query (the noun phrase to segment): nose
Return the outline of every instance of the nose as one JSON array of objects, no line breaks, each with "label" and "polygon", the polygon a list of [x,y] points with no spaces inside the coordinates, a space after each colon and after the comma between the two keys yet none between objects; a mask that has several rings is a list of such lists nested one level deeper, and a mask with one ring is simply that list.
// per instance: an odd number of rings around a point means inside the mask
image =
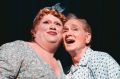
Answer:
[{"label": "nose", "polygon": [[55,25],[51,25],[49,28],[52,30],[56,30],[56,29]]},{"label": "nose", "polygon": [[72,33],[69,29],[65,34],[66,37],[68,37],[72,36]]},{"label": "nose", "polygon": [[67,33],[66,36],[67,37],[69,37],[73,35],[71,33]]}]

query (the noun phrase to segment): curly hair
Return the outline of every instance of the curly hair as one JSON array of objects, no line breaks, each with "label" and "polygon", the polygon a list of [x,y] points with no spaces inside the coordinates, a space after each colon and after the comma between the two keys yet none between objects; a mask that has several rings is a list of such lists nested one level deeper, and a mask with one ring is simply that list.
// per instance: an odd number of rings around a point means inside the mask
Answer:
[{"label": "curly hair", "polygon": [[44,8],[40,10],[36,16],[33,22],[33,25],[31,29],[31,40],[35,39],[34,38],[33,34],[35,27],[39,24],[41,19],[46,15],[50,14],[58,18],[62,21],[63,25],[67,20],[67,19],[62,13],[57,11],[57,10],[45,8]]},{"label": "curly hair", "polygon": [[61,20],[63,24],[67,21],[66,17],[61,13],[56,10],[45,8],[44,8],[40,10],[35,18],[33,22],[33,28],[31,29],[35,29],[34,28],[38,23],[39,25],[40,20],[44,17],[43,16],[50,14],[51,14],[56,17],[60,19]]}]

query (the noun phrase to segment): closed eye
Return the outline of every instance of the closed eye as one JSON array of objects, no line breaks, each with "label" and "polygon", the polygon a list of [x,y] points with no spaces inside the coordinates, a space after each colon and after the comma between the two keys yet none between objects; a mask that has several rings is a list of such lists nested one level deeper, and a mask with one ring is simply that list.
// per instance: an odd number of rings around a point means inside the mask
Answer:
[{"label": "closed eye", "polygon": [[47,21],[42,22],[45,24],[46,24],[50,23]]},{"label": "closed eye", "polygon": [[68,28],[63,28],[63,33],[67,32],[68,30]]},{"label": "closed eye", "polygon": [[55,24],[59,26],[62,26],[62,24],[57,22]]},{"label": "closed eye", "polygon": [[79,30],[77,28],[73,28],[74,32],[75,31]]},{"label": "closed eye", "polygon": [[75,27],[73,27],[72,30],[74,31],[78,31],[79,29]]}]

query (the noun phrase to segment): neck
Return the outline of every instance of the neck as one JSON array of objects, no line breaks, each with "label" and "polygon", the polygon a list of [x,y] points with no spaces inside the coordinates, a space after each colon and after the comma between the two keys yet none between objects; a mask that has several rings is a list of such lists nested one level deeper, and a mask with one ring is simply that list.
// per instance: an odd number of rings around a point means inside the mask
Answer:
[{"label": "neck", "polygon": [[55,46],[54,43],[46,43],[35,40],[33,42],[37,45],[43,50],[50,53],[50,54],[54,55],[55,51],[56,53],[57,48],[56,44]]},{"label": "neck", "polygon": [[80,61],[84,55],[88,47],[86,47],[82,49],[81,50],[72,52],[71,56],[72,58],[73,64],[75,65],[79,64]]}]

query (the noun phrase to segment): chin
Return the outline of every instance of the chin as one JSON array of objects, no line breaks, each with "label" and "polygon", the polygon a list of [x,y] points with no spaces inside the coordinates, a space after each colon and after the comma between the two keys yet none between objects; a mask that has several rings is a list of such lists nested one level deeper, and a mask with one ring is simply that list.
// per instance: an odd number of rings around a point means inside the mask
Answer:
[{"label": "chin", "polygon": [[66,49],[68,52],[72,52],[76,50],[72,47],[66,47]]},{"label": "chin", "polygon": [[52,39],[50,40],[49,41],[49,42],[54,43],[60,43],[61,41],[57,39]]},{"label": "chin", "polygon": [[53,43],[57,43],[57,41],[55,40],[49,40],[49,42]]},{"label": "chin", "polygon": [[55,38],[48,38],[48,41],[51,41],[56,42],[58,40]]}]

